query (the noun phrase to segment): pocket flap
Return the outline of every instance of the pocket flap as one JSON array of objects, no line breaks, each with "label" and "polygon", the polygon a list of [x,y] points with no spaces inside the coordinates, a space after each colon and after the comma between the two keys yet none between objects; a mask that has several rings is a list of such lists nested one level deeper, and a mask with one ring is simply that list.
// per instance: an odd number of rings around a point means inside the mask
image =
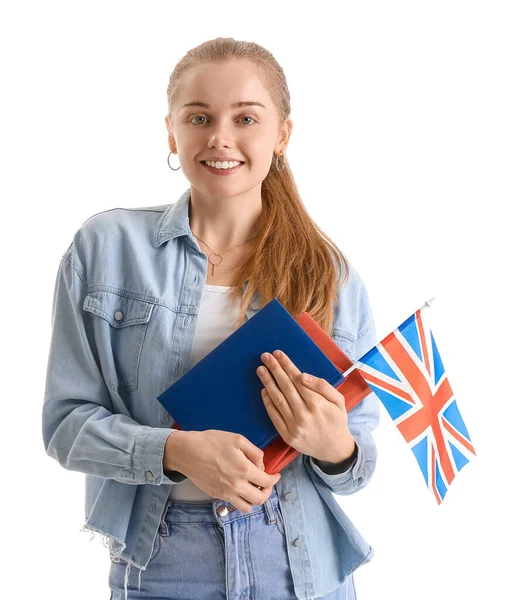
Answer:
[{"label": "pocket flap", "polygon": [[113,327],[120,328],[136,324],[147,323],[150,319],[154,305],[153,303],[129,297],[121,294],[108,291],[95,291],[89,293],[85,298],[83,305],[83,309],[104,318]]}]

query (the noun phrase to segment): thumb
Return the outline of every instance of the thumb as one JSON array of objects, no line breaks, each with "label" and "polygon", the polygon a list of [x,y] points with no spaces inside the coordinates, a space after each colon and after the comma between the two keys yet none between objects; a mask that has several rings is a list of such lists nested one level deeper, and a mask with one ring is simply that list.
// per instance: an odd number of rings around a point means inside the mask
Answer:
[{"label": "thumb", "polygon": [[249,460],[255,464],[259,468],[263,470],[265,468],[263,460],[263,451],[248,440],[245,436],[240,436],[242,437],[240,445],[240,448]]}]

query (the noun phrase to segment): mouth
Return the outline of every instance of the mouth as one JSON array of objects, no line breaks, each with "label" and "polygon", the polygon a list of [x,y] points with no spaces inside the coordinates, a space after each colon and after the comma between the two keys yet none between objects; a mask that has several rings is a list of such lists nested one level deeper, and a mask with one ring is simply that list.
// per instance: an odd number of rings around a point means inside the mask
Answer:
[{"label": "mouth", "polygon": [[206,169],[212,174],[225,176],[230,175],[236,172],[244,163],[242,162],[232,168],[225,168],[227,169],[211,167],[202,160],[201,163],[205,169]]}]

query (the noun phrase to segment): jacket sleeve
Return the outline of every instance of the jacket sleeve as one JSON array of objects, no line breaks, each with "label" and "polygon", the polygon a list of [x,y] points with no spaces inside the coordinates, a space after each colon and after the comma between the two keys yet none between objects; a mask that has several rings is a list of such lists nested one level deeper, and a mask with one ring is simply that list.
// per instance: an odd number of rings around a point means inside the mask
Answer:
[{"label": "jacket sleeve", "polygon": [[[348,413],[348,428],[356,442],[357,449],[356,458],[341,472],[334,473],[335,467],[323,469],[320,463],[312,457],[306,457],[310,465],[321,479],[337,495],[348,495],[356,492],[365,487],[371,479],[374,472],[377,460],[377,448],[372,432],[379,425],[380,411],[380,400],[372,390],[365,398]],[[366,290],[362,284],[362,290],[359,302],[359,331],[356,338],[354,352],[356,361],[377,344],[375,325]],[[343,351],[348,354],[349,350],[342,346]],[[336,343],[341,346],[340,340],[336,338]]]},{"label": "jacket sleeve", "polygon": [[83,317],[83,303],[88,290],[84,276],[71,260],[71,254],[68,250],[61,259],[55,283],[52,310],[52,326],[42,413],[42,433],[46,453],[67,469],[131,484],[160,484],[179,483],[185,479],[185,475],[172,471],[163,472],[163,458],[166,439],[177,430],[142,425],[125,414],[113,414],[110,394],[95,359],[96,353],[92,333],[88,330]]}]

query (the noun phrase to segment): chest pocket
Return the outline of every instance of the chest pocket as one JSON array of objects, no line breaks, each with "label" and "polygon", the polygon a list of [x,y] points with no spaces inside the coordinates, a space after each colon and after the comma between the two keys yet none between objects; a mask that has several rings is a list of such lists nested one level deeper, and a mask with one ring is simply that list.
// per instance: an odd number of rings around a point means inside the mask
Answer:
[{"label": "chest pocket", "polygon": [[334,328],[332,333],[332,337],[336,343],[343,351],[352,362],[356,361],[355,351],[356,343],[356,339],[351,333],[344,329],[340,329]]},{"label": "chest pocket", "polygon": [[105,290],[90,292],[84,300],[83,309],[95,315],[93,326],[98,354],[104,379],[109,388],[118,392],[126,392],[138,390],[138,377],[141,354],[150,319],[153,312],[154,304],[124,295],[124,291],[114,292]]}]

